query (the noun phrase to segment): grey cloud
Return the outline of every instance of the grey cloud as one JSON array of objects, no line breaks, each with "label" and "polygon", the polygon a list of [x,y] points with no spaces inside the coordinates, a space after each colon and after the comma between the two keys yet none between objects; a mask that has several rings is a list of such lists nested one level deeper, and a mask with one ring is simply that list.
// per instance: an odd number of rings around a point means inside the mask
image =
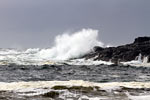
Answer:
[{"label": "grey cloud", "polygon": [[105,43],[109,43],[113,45],[118,45],[126,43],[132,42],[135,37],[140,36],[150,35],[150,19],[149,21],[150,15],[150,6],[149,8],[150,0],[1,0],[0,3],[0,47],[5,48],[11,47],[13,45],[19,45],[24,48],[33,47],[49,47],[53,42],[55,36],[69,30],[77,31],[83,28],[89,28],[98,29],[100,32],[99,39]]}]

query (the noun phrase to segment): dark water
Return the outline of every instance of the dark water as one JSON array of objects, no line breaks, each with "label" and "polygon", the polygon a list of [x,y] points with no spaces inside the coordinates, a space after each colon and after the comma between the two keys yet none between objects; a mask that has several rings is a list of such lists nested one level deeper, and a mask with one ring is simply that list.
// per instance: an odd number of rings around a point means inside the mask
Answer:
[{"label": "dark water", "polygon": [[[13,64],[11,65],[1,65],[0,68],[0,82],[12,82],[27,81],[25,82],[32,81],[52,81],[57,80],[61,81],[74,80],[82,80],[86,81],[102,83],[113,82],[133,82],[131,81],[140,82],[146,82],[150,81],[150,68],[142,67],[123,66],[119,66],[111,65],[112,66],[104,65],[93,65],[89,66],[81,65],[45,65],[41,66],[29,65],[17,65]],[[129,99],[127,94],[125,93],[129,93],[136,96],[143,94],[150,95],[150,89],[135,89],[122,87],[121,89],[116,90],[108,91],[97,89],[97,90],[89,88],[79,87],[66,88],[62,87],[58,90],[57,91],[58,87],[52,91],[42,94],[36,96],[32,96],[20,95],[21,94],[26,94],[34,92],[24,92],[4,91],[0,91],[0,100],[137,100],[135,99]],[[63,95],[66,94],[66,91],[73,94],[76,94],[76,97],[74,97],[69,94],[66,95],[65,99],[59,98],[58,94],[59,95]],[[104,99],[89,99],[82,97],[84,95],[90,97],[104,97]],[[140,99],[143,100],[145,99]]]},{"label": "dark water", "polygon": [[141,67],[123,66],[113,66],[101,65],[93,66],[95,65],[90,66],[86,66],[84,65],[80,66],[70,65],[50,65],[36,66],[32,65],[28,66],[20,65],[1,65],[0,68],[0,81],[3,82],[9,82],[28,81],[47,81],[60,80],[64,81],[69,80],[82,80],[96,82],[128,82],[132,81],[145,82],[150,81],[150,68]]}]

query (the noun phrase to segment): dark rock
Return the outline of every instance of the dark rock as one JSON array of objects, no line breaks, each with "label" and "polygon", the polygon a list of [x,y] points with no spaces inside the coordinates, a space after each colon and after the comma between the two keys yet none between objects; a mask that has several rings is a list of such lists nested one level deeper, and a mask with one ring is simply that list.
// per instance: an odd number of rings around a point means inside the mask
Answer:
[{"label": "dark rock", "polygon": [[53,87],[52,88],[52,89],[57,90],[65,90],[63,89],[72,90],[86,90],[91,91],[95,88],[93,87],[89,87],[77,86],[68,87],[66,86],[55,86]]},{"label": "dark rock", "polygon": [[91,92],[89,93],[100,90],[100,88],[96,86],[94,87],[92,87],[88,86],[90,87],[78,86],[73,86],[69,87],[65,86],[55,86],[53,87],[52,88],[52,89],[57,90],[65,90],[72,91],[76,91],[84,93],[86,93]]},{"label": "dark rock", "polygon": [[104,48],[97,46],[96,46],[93,48],[94,52],[98,52],[104,50]]},{"label": "dark rock", "polygon": [[139,37],[135,39],[134,43],[142,43],[143,42],[150,41],[150,37]]},{"label": "dark rock", "polygon": [[128,61],[135,60],[135,58],[137,58],[140,53],[143,57],[149,56],[147,57],[149,57],[148,61],[150,61],[150,37],[140,37],[136,38],[134,42],[130,44],[123,45],[116,47],[111,47],[107,48],[97,47],[99,46],[94,47],[94,48],[93,52],[91,52],[88,54],[84,56],[87,59],[94,58],[94,60],[99,60],[110,61],[110,60],[116,64],[118,64],[118,62],[123,61]]},{"label": "dark rock", "polygon": [[59,93],[55,91],[51,91],[49,92],[42,95],[42,96],[46,97],[55,98],[59,96]]}]

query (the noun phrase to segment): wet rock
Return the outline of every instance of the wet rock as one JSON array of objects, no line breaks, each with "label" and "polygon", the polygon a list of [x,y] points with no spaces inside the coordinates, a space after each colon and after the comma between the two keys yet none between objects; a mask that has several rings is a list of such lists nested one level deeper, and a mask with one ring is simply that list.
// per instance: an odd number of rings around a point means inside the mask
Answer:
[{"label": "wet rock", "polygon": [[134,43],[140,43],[150,41],[150,37],[139,37],[135,39]]},{"label": "wet rock", "polygon": [[56,86],[52,87],[52,89],[57,90],[63,90],[76,91],[84,93],[92,92],[100,90],[99,89],[99,87],[91,87],[77,86],[73,86],[69,87],[65,86]]},{"label": "wet rock", "polygon": [[46,97],[55,98],[59,96],[59,93],[55,91],[51,91],[49,92],[42,95],[42,96]]},{"label": "wet rock", "polygon": [[104,50],[104,48],[97,46],[96,46],[93,48],[94,52],[98,52]]},{"label": "wet rock", "polygon": [[123,61],[128,61],[135,60],[135,58],[137,58],[140,53],[143,57],[141,58],[148,57],[148,61],[150,61],[150,37],[139,37],[135,39],[133,43],[119,46],[117,47],[110,47],[106,48],[98,47],[99,46],[94,47],[93,52],[91,52],[88,54],[84,56],[87,59],[94,58],[94,60],[99,60],[110,61],[110,60],[116,64],[118,64],[118,62]]}]

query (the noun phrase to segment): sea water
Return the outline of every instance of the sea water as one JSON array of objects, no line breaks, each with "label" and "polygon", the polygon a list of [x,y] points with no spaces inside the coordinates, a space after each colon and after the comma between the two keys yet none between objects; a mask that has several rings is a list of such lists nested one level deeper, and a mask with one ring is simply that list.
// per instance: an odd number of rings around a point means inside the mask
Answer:
[{"label": "sea water", "polygon": [[116,65],[111,62],[101,61],[93,61],[93,59],[72,59],[80,57],[85,54],[91,52],[94,46],[108,47],[97,39],[98,34],[97,30],[88,29],[84,29],[71,35],[67,33],[56,37],[54,46],[48,49],[32,48],[24,50],[12,49],[0,49],[0,100],[150,100],[150,65],[145,57],[143,61],[140,54],[137,60],[126,62],[122,62],[121,61],[122,65]]}]

